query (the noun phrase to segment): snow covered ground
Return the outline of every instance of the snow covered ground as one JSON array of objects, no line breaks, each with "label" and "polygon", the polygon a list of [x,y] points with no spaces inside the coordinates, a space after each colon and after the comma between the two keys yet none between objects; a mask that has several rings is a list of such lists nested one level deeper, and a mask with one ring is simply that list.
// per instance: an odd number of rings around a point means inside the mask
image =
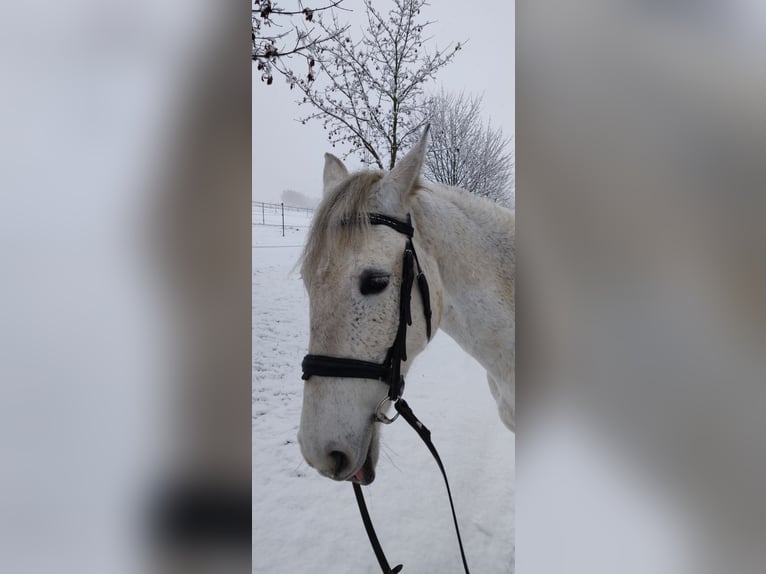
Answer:
[{"label": "snow covered ground", "polygon": [[[322,477],[304,462],[296,441],[302,400],[301,361],[308,345],[308,299],[295,266],[306,236],[309,214],[286,214],[285,238],[280,227],[253,225],[253,573],[376,573],[380,571],[361,522],[350,483],[339,483]],[[469,565],[474,574],[513,573],[514,549],[514,435],[501,424],[482,368],[442,331],[415,361],[407,379],[406,400],[429,429],[448,472]],[[443,479],[428,450],[403,419],[383,429],[380,458],[374,483],[364,491],[376,531],[392,566],[403,562],[405,573],[417,574],[463,572]]]}]

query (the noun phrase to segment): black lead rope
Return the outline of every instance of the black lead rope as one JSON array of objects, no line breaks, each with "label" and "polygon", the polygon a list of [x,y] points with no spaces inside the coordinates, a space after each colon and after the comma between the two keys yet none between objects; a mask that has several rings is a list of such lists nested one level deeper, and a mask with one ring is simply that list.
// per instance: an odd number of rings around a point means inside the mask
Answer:
[{"label": "black lead rope", "polygon": [[423,441],[433,456],[443,476],[451,508],[452,515],[461,555],[463,566],[466,574],[469,574],[469,571],[460,533],[457,519],[452,496],[444,466],[438,453],[430,438],[430,430],[416,417],[411,409],[404,399],[400,399],[395,405],[395,408],[417,433]]},{"label": "black lead rope", "polygon": [[353,483],[353,488],[362,519],[367,533],[377,559],[384,574],[395,574],[401,571],[403,567],[403,564],[398,565],[392,570],[389,565],[386,558],[373,527],[360,485],[357,483]]},{"label": "black lead rope", "polygon": [[[384,362],[380,364],[363,360],[319,355],[306,355],[302,361],[303,379],[307,380],[312,376],[358,378],[381,380],[389,385],[388,399],[393,402],[396,410],[419,435],[435,459],[444,479],[450,504],[465,573],[470,574],[463,547],[451,493],[445,469],[436,449],[431,440],[429,431],[414,414],[402,397],[405,379],[401,375],[401,362],[406,360],[406,327],[412,324],[411,309],[411,293],[415,278],[414,268],[417,267],[417,278],[426,324],[427,340],[431,339],[431,319],[430,294],[427,281],[418,259],[412,239],[414,233],[409,214],[406,222],[382,214],[370,213],[366,216],[371,225],[385,225],[408,237],[403,256],[399,324],[394,342],[388,351]],[[359,483],[353,483],[353,488],[367,534],[383,574],[396,574],[402,570],[403,564],[390,568],[376,534]],[[387,423],[394,421],[381,415],[377,411],[372,419]],[[344,219],[343,224],[350,223]]]},{"label": "black lead rope", "polygon": [[[395,404],[395,408],[417,433],[423,441],[433,456],[443,476],[449,500],[463,565],[465,573],[470,574],[465,555],[453,501],[445,469],[438,453],[430,438],[430,431],[415,415],[405,400],[400,398]],[[363,495],[362,490],[359,484],[353,482],[353,487],[364,525],[379,564],[384,574],[396,574],[404,567],[400,564],[392,570],[390,567],[374,530]]]}]

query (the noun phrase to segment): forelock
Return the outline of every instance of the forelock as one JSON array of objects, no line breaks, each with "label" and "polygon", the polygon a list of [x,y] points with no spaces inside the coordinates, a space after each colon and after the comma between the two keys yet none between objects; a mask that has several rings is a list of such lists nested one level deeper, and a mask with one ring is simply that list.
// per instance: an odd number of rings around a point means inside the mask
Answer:
[{"label": "forelock", "polygon": [[370,226],[367,218],[363,216],[370,211],[377,184],[383,177],[383,173],[379,171],[363,171],[351,175],[326,195],[315,213],[304,250],[301,257],[301,274],[307,284],[322,274],[327,267],[331,256],[336,257],[350,249],[352,245],[362,243]]}]

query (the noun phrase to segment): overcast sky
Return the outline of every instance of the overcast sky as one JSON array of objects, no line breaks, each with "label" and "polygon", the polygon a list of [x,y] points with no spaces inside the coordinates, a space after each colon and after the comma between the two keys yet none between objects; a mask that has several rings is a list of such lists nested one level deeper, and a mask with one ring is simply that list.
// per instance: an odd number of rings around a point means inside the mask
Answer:
[{"label": "overcast sky", "polygon": [[[440,48],[452,42],[468,41],[452,62],[439,72],[435,81],[426,86],[426,92],[435,91],[442,85],[449,91],[483,94],[483,114],[510,137],[515,131],[515,95],[514,91],[515,67],[515,1],[473,4],[455,0],[439,0],[424,8],[422,15],[424,19],[437,21],[424,32],[433,38],[430,48],[436,43]],[[295,120],[309,108],[297,106],[298,90],[290,91],[283,79],[276,74],[273,86],[266,86],[260,79],[260,75],[253,64],[253,200],[279,201],[283,190],[292,189],[310,196],[320,197],[324,153],[332,150],[319,121],[303,125]],[[342,12],[340,18],[350,22],[355,39],[365,19],[362,0],[347,0],[342,4],[354,12]],[[391,1],[380,1],[375,6],[382,12],[386,12]],[[347,162],[348,167],[359,166],[358,162],[350,157]],[[286,9],[290,2],[283,2]]]}]

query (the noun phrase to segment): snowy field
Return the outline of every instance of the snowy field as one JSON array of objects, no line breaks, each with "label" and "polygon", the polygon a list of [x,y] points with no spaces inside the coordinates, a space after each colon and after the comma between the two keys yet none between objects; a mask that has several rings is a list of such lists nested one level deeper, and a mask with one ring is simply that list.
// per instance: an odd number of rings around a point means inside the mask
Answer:
[{"label": "snowy field", "polygon": [[[350,483],[340,483],[323,478],[303,461],[297,442],[303,387],[300,364],[308,344],[308,299],[295,266],[306,236],[310,215],[286,212],[285,238],[281,228],[253,224],[253,572],[266,574],[339,573],[379,573],[379,569],[361,520]],[[406,399],[429,430],[445,464],[453,493],[469,566],[474,574],[512,573],[514,557],[514,435],[501,424],[482,368],[443,332],[439,332],[423,354],[416,359],[407,378]],[[401,419],[382,431],[381,454],[373,484],[363,488],[374,524],[391,566],[404,563],[404,573],[417,574],[463,572],[444,483],[436,464],[414,431]],[[267,215],[267,223],[281,223],[281,215]]]}]

